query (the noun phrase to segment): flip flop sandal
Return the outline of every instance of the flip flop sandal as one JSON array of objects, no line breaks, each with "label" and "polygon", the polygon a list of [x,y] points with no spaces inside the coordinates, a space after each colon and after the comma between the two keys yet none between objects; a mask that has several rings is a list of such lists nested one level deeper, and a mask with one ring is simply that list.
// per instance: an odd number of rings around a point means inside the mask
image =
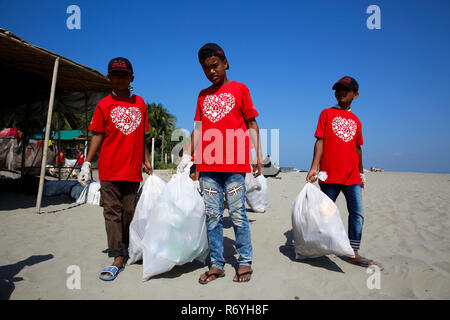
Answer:
[{"label": "flip flop sandal", "polygon": [[366,258],[362,257],[360,259],[354,260],[350,260],[349,258],[348,262],[352,264],[367,268],[376,263],[373,260],[372,262],[374,263],[370,264],[367,262],[372,261]]},{"label": "flip flop sandal", "polygon": [[124,270],[124,268],[119,269],[115,266],[108,266],[110,267],[105,267],[101,272],[99,276],[100,279],[106,281],[111,281],[115,279],[120,272]]},{"label": "flip flop sandal", "polygon": [[247,280],[243,281],[239,281],[240,278],[245,275],[250,274],[250,276],[253,272],[253,270],[251,270],[241,273],[236,272],[236,276],[238,277],[238,280],[234,280],[233,278],[233,282],[248,282],[252,279],[251,278]]},{"label": "flip flop sandal", "polygon": [[[221,278],[225,276],[225,274],[224,272],[220,273],[209,273],[209,271],[208,271],[203,274],[206,276],[205,280],[201,280],[203,279],[199,278],[199,283],[204,285],[205,284],[206,284],[217,279],[217,278]],[[214,280],[206,281],[212,276],[216,276],[216,278]]]}]

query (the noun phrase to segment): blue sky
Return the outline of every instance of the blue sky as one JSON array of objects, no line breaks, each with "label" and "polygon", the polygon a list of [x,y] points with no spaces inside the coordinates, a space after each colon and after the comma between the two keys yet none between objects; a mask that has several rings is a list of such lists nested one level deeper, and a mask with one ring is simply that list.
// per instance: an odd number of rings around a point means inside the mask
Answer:
[{"label": "blue sky", "polygon": [[[352,110],[362,121],[364,138],[363,155],[364,168],[374,166],[394,171],[450,172],[450,58],[449,42],[450,36],[450,0],[363,1],[359,0],[331,1],[174,1],[0,1],[0,26],[35,44],[105,73],[108,61],[115,56],[129,57],[135,71],[134,92],[149,102],[161,103],[177,117],[177,127],[192,129],[197,96],[200,90],[210,85],[197,60],[197,51],[205,42],[216,42],[223,47],[230,63],[229,78],[246,84],[249,88],[255,105],[261,116],[257,118],[260,128],[280,130],[280,165],[309,169],[315,140],[313,136],[320,111],[335,104],[331,85],[345,74],[355,77],[360,85],[360,97],[352,104]],[[81,10],[81,30],[69,30],[66,26],[67,6],[77,4]],[[368,30],[366,8],[373,3],[381,8],[381,30]]]}]

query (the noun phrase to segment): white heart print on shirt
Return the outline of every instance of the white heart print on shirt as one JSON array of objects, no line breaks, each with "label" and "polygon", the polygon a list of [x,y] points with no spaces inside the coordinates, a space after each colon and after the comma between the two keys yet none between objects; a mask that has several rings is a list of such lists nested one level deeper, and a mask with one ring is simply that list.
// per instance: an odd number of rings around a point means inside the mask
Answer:
[{"label": "white heart print on shirt", "polygon": [[356,133],[357,127],[355,120],[343,118],[338,116],[333,119],[332,123],[332,127],[333,131],[336,135],[337,136],[345,142],[347,142],[351,141]]},{"label": "white heart print on shirt", "polygon": [[115,124],[116,128],[120,130],[123,134],[127,135],[135,131],[141,122],[142,118],[142,115],[138,107],[131,107],[127,108],[119,106],[113,109],[110,114],[113,123]]},{"label": "white heart print on shirt", "polygon": [[214,123],[220,120],[230,112],[234,108],[235,104],[235,99],[233,95],[229,93],[224,93],[217,95],[207,95],[204,100],[203,105],[203,113],[210,121]]}]

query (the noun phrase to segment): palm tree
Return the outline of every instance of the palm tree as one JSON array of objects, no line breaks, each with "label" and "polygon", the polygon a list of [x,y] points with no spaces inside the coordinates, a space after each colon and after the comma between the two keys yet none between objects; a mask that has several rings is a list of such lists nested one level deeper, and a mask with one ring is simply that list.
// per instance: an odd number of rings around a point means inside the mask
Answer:
[{"label": "palm tree", "polygon": [[151,138],[155,138],[155,148],[160,152],[161,158],[161,162],[163,162],[164,149],[165,147],[169,148],[173,147],[174,143],[170,139],[172,133],[175,129],[176,119],[169,111],[160,104],[151,103],[147,103],[148,114],[150,130],[150,134],[147,136],[146,143],[150,143]]}]

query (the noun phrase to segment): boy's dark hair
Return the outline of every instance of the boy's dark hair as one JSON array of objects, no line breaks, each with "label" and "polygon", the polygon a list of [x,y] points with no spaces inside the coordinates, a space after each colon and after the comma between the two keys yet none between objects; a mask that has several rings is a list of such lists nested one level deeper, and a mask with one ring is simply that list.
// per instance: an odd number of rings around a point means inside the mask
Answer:
[{"label": "boy's dark hair", "polygon": [[[218,45],[214,43],[207,43],[199,49],[198,54],[198,58],[200,63],[207,58],[214,56],[220,57],[223,62],[226,58],[225,54],[222,48]],[[229,69],[229,68],[230,67],[226,68]]]}]

